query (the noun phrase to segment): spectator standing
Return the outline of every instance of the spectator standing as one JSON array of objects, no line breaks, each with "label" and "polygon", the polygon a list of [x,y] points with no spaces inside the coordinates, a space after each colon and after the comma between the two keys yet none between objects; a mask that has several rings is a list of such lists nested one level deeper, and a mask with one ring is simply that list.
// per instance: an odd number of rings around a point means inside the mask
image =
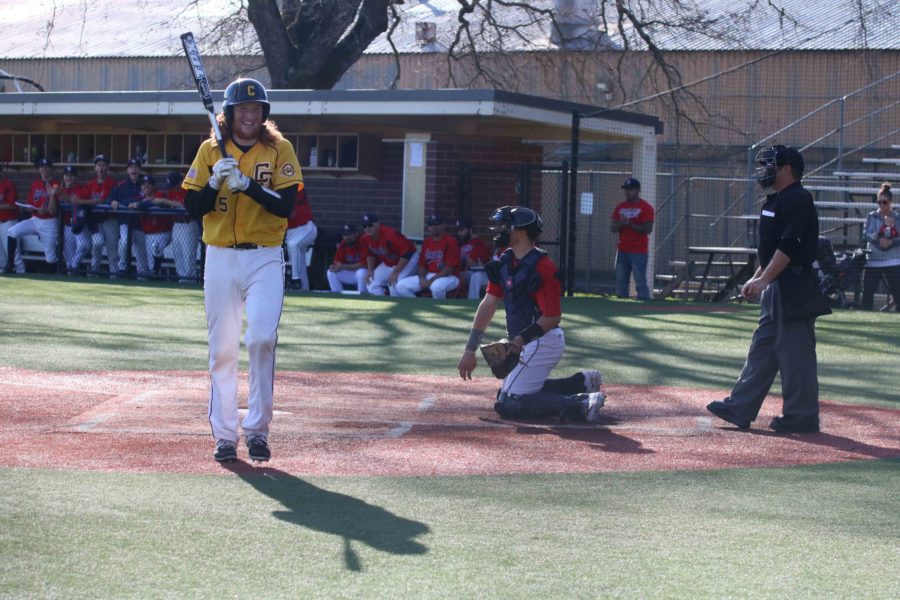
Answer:
[{"label": "spectator standing", "polygon": [[287,229],[285,237],[285,244],[291,269],[291,279],[289,285],[291,289],[309,291],[310,287],[306,260],[307,250],[315,241],[318,233],[315,225],[305,186],[302,182],[298,187],[296,204],[288,220]]},{"label": "spectator standing", "polygon": [[367,281],[368,293],[376,295],[385,295],[386,289],[392,297],[399,295],[396,286],[399,280],[410,275],[417,266],[418,254],[416,247],[410,240],[394,229],[380,223],[375,213],[365,213],[362,219],[364,234],[362,239],[367,248],[367,266],[368,272]]},{"label": "spectator standing", "polygon": [[0,268],[5,269],[7,262],[7,242],[9,229],[17,223],[20,211],[20,209],[16,204],[18,199],[17,194],[17,190],[13,182],[4,173],[0,164]]},{"label": "spectator standing", "polygon": [[467,287],[467,295],[469,299],[480,299],[482,293],[487,286],[488,280],[484,267],[491,259],[491,250],[487,242],[475,235],[471,220],[467,217],[458,217],[457,222],[457,231],[456,235],[460,250],[461,260],[460,265],[461,271],[460,276],[462,281]]},{"label": "spectator standing", "polygon": [[892,192],[890,183],[884,183],[877,195],[877,208],[868,214],[865,227],[865,236],[867,243],[868,259],[865,266],[861,307],[866,310],[872,310],[874,305],[874,294],[880,279],[885,279],[896,310],[900,312],[900,213],[892,207]]},{"label": "spectator standing", "polygon": [[443,218],[437,214],[431,214],[426,221],[429,235],[424,239],[418,261],[418,274],[400,279],[396,285],[398,294],[403,297],[413,297],[421,291],[430,290],[434,299],[445,299],[448,293],[456,289],[459,285],[460,250],[457,240],[446,233]]},{"label": "spectator standing", "polygon": [[5,271],[9,273],[25,273],[25,267],[17,241],[32,233],[37,235],[44,249],[46,264],[43,269],[47,272],[56,272],[57,262],[58,227],[55,217],[57,213],[56,191],[59,187],[59,182],[51,177],[52,162],[44,157],[36,162],[39,176],[32,184],[24,207],[31,214],[30,218],[20,222],[9,229],[7,243],[7,261]]},{"label": "spectator standing", "polygon": [[367,248],[360,238],[359,232],[355,225],[346,222],[341,229],[342,239],[339,243],[332,263],[326,273],[331,292],[342,292],[345,285],[354,285],[359,293],[367,293],[366,282],[368,277],[367,260]]},{"label": "spectator standing", "polygon": [[648,258],[649,235],[652,231],[655,216],[653,207],[640,197],[641,184],[636,178],[627,178],[621,187],[625,192],[625,200],[617,205],[612,214],[611,230],[618,234],[618,241],[616,259],[616,294],[623,299],[629,297],[629,282],[633,274],[638,299],[645,300],[652,299],[646,277]]}]

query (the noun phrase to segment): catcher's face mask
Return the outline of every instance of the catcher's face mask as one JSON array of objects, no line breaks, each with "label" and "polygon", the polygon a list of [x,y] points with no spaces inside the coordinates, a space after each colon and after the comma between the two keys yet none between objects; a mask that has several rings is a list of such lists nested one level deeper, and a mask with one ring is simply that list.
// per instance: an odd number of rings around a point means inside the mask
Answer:
[{"label": "catcher's face mask", "polygon": [[542,232],[543,224],[541,217],[534,211],[526,207],[517,206],[517,207],[506,206],[498,209],[490,219],[494,225],[490,230],[495,234],[493,241],[498,247],[510,245],[510,231],[515,230],[523,230],[533,232],[535,236]]},{"label": "catcher's face mask", "polygon": [[499,248],[508,246],[510,242],[510,228],[512,220],[511,213],[513,207],[509,206],[505,206],[497,209],[490,219],[492,224],[490,230],[493,235],[492,239],[496,247]]},{"label": "catcher's face mask", "polygon": [[775,182],[777,167],[777,156],[778,148],[775,146],[769,146],[760,150],[756,157],[757,167],[755,173],[755,178],[759,185],[764,189],[771,187]]}]

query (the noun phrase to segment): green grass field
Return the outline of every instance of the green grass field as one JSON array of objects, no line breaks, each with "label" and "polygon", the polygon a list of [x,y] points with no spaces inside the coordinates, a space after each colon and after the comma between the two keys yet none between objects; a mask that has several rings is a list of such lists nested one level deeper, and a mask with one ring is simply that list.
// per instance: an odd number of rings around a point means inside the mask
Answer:
[{"label": "green grass field", "polygon": [[[900,598],[900,459],[778,469],[486,477],[306,477],[284,472],[273,477],[202,477],[182,475],[94,473],[0,468],[0,598],[417,597],[552,598]],[[0,366],[50,370],[205,370],[207,349],[202,293],[198,288],[124,285],[29,278],[0,278]],[[608,382],[727,389],[740,369],[758,311],[750,305],[735,312],[678,312],[679,304],[577,298],[564,301],[568,348],[561,369],[597,365]],[[286,370],[359,371],[442,374],[453,378],[475,303],[353,298],[313,294],[288,296],[280,330],[278,367]],[[900,318],[895,314],[840,311],[818,325],[821,397],[843,402],[900,408],[897,375]]]}]

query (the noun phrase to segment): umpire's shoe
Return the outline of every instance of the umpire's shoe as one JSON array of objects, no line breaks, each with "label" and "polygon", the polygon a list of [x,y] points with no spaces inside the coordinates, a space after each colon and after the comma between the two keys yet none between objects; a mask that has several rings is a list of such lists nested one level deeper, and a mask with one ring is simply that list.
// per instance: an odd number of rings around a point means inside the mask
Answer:
[{"label": "umpire's shoe", "polygon": [[820,431],[819,420],[817,416],[801,418],[800,417],[787,416],[776,417],[772,419],[769,426],[773,431],[784,433],[815,433]]},{"label": "umpire's shoe", "polygon": [[250,459],[257,462],[265,462],[270,460],[271,456],[271,452],[268,446],[266,436],[258,435],[247,436],[246,442]]},{"label": "umpire's shoe", "polygon": [[220,439],[216,441],[216,448],[214,454],[214,459],[219,462],[233,462],[237,460],[237,452],[235,443],[229,440]]},{"label": "umpire's shoe", "polygon": [[731,410],[724,401],[713,401],[706,406],[707,410],[717,417],[734,425],[739,429],[746,430],[750,428],[751,421],[743,420],[733,414]]}]

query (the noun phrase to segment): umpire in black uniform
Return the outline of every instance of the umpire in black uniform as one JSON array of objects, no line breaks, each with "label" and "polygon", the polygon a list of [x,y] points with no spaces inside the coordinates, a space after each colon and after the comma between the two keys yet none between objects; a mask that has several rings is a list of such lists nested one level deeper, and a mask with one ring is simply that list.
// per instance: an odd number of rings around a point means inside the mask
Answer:
[{"label": "umpire in black uniform", "polygon": [[752,278],[744,284],[741,293],[748,300],[761,299],[761,313],[743,369],[728,398],[710,403],[706,408],[716,416],[745,430],[756,418],[777,373],[781,374],[783,401],[783,415],[772,420],[769,428],[780,432],[801,433],[819,431],[819,414],[815,318],[831,312],[819,289],[812,264],[815,259],[819,232],[817,212],[811,195],[800,183],[805,167],[802,155],[794,148],[778,145],[762,149],[757,156],[756,180],[768,193],[760,215],[758,252],[759,266]]}]

